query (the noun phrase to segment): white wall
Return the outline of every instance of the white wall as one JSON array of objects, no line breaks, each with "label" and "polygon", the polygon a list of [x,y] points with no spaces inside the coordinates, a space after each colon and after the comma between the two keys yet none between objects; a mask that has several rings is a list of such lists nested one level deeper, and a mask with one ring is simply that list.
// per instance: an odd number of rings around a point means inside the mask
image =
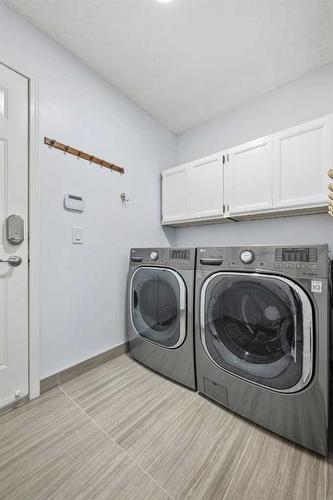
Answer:
[{"label": "white wall", "polygon": [[333,112],[333,63],[315,71],[302,78],[280,88],[273,92],[269,92],[259,99],[229,113],[220,116],[210,121],[178,135],[176,143],[177,151],[177,163],[190,160],[222,150],[284,129],[328,114]]},{"label": "white wall", "polygon": [[223,224],[218,224],[202,226],[197,226],[177,229],[177,246],[226,246],[239,245],[290,244],[321,244],[328,243],[333,257],[333,221],[329,216],[323,215],[313,215],[254,221],[234,222]]},{"label": "white wall", "polygon": [[[115,89],[99,78],[49,38],[39,32],[0,2],[0,61],[30,75],[35,74],[39,79],[41,199],[41,374],[42,378],[124,342],[125,287],[130,246],[165,246],[173,243],[173,230],[163,231],[160,225],[160,170],[174,163],[174,136],[157,124],[154,120]],[[44,136],[48,136],[124,166],[125,176],[120,175],[46,147],[42,142]],[[62,204],[65,191],[84,195],[86,199],[86,212],[81,215],[64,212]],[[84,246],[71,245],[71,225],[84,226]],[[127,209],[121,207],[119,195],[124,190],[130,199]]]},{"label": "white wall", "polygon": [[[192,129],[177,136],[176,144],[177,150],[177,163],[187,161],[237,145],[245,142],[328,114],[333,113],[333,63],[314,72],[273,92],[267,94],[260,99],[245,106]],[[314,215],[288,218],[212,225],[177,229],[177,245],[182,246],[269,244],[284,244],[329,243],[333,252],[333,219],[325,215]]]}]

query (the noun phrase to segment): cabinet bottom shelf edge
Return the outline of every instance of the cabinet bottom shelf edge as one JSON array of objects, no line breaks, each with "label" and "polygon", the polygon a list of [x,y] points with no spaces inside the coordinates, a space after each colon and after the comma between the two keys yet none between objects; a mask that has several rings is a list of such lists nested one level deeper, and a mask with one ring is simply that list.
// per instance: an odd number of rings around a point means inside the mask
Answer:
[{"label": "cabinet bottom shelf edge", "polygon": [[162,222],[162,227],[172,227],[177,228],[201,225],[222,224],[226,223],[259,220],[260,220],[307,215],[327,214],[328,210],[327,204],[319,207],[287,209],[273,212],[266,212],[238,215],[234,215],[227,217],[220,217],[209,219],[194,219],[179,221],[166,221]]}]

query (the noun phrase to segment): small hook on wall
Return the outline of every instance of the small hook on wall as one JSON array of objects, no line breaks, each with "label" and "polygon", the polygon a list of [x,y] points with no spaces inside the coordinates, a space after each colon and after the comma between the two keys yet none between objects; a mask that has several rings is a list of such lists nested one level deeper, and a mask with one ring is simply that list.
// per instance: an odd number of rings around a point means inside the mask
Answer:
[{"label": "small hook on wall", "polygon": [[123,193],[120,193],[120,197],[122,205],[122,206],[127,208],[127,202],[131,201],[130,200],[127,196],[125,192],[121,192]]}]

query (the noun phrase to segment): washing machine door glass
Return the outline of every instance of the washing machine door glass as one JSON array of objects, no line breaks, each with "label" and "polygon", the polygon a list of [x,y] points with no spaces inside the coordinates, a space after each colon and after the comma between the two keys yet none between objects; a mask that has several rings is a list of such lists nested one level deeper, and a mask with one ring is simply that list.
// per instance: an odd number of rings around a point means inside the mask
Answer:
[{"label": "washing machine door glass", "polygon": [[303,289],[289,279],[275,276],[241,273],[226,273],[220,272],[207,279],[202,288],[200,312],[201,318],[201,338],[204,349],[213,362],[222,369],[263,386],[284,392],[295,392],[307,385],[311,379],[313,362],[312,355],[312,309],[310,301]]},{"label": "washing machine door glass", "polygon": [[146,340],[167,348],[177,348],[183,343],[186,333],[186,292],[185,285],[180,275],[176,272],[169,269],[148,267],[144,267],[136,270],[132,277],[131,286],[131,304],[132,324],[137,334]]}]

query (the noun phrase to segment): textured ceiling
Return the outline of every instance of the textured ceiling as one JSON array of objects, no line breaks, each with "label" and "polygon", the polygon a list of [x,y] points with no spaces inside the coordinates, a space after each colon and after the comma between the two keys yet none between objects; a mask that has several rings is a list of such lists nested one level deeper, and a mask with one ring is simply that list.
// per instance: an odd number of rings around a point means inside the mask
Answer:
[{"label": "textured ceiling", "polygon": [[333,60],[333,0],[174,0],[168,3],[161,3],[155,0],[4,0],[11,6],[80,59],[88,66],[120,89],[129,97],[169,129],[177,133],[206,121],[221,113],[237,107],[312,70]]}]

